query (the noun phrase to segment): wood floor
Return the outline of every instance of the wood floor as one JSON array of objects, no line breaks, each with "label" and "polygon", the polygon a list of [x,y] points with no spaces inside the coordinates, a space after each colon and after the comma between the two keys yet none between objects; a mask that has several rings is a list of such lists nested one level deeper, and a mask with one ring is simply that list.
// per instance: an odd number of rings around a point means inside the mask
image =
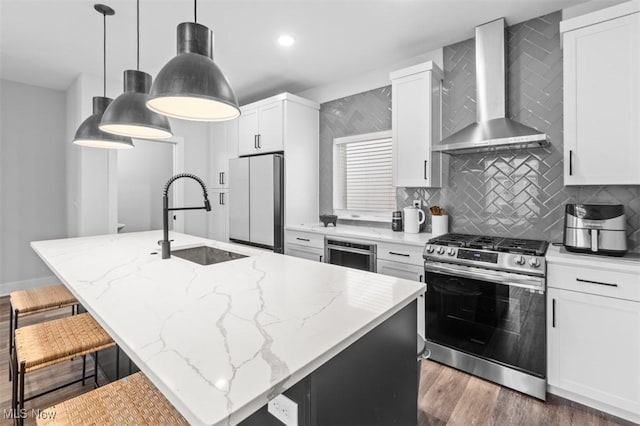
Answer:
[{"label": "wood floor", "polygon": [[[546,403],[431,361],[423,361],[421,369],[418,422],[419,426],[436,425],[519,425],[581,425],[633,425],[631,423],[552,395]],[[81,358],[28,374],[26,380],[25,395],[29,395],[81,377]],[[4,417],[4,410],[11,408],[11,387],[8,378],[9,365],[8,346],[8,297],[0,297],[0,425],[11,425],[12,421]],[[84,387],[79,383],[26,403],[25,407],[30,414],[31,409],[43,409],[93,389],[89,381]],[[23,325],[68,314],[68,309],[24,317]],[[87,372],[93,371],[93,364],[88,356]],[[28,418],[24,425],[35,425],[35,419]],[[107,380],[99,373],[99,383],[104,384]]]}]

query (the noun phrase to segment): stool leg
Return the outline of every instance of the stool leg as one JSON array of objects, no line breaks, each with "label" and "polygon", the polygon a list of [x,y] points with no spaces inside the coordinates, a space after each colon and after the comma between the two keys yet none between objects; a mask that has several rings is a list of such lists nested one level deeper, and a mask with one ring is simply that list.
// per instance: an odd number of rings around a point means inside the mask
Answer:
[{"label": "stool leg", "polygon": [[[17,379],[14,379],[12,385],[12,406],[14,418],[17,414],[17,402],[18,384]],[[17,360],[17,356],[14,350],[11,357],[11,369],[13,373],[13,377],[15,378],[17,374],[18,367]]]},{"label": "stool leg", "polygon": [[[10,325],[9,336],[9,353],[10,359],[12,362],[13,340],[14,331],[13,328],[13,308],[10,302],[9,307],[9,321]],[[10,368],[9,371],[9,381],[13,380],[12,379],[12,368]]]},{"label": "stool leg", "polygon": [[116,345],[115,347],[116,351],[116,380],[120,379],[120,353],[119,346]]},{"label": "stool leg", "polygon": [[86,355],[83,355],[82,357],[83,361],[82,372],[82,386],[86,385],[85,384],[86,365]]},{"label": "stool leg", "polygon": [[97,381],[98,375],[98,352],[95,352],[95,356],[94,373],[94,387],[97,388],[98,386],[98,379]]},{"label": "stool leg", "polygon": [[[12,320],[10,323],[10,352],[13,348],[14,343],[15,344],[14,340],[15,338],[15,331],[18,327],[18,322],[19,310],[15,310],[11,307],[11,315],[10,315]],[[11,373],[10,374],[10,380],[12,380]]]},{"label": "stool leg", "polygon": [[19,410],[18,415],[19,421],[19,425],[22,426],[24,422],[22,415],[24,408],[24,398],[25,376],[25,364],[23,361],[20,365],[20,369],[17,378],[19,382]]}]

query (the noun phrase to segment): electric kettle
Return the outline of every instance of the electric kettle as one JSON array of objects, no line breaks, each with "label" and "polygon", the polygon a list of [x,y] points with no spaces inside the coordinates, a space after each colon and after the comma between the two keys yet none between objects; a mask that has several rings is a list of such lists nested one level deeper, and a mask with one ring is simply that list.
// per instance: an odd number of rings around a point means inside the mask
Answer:
[{"label": "electric kettle", "polygon": [[426,218],[424,211],[414,206],[404,207],[404,233],[419,233],[420,225],[424,223]]}]

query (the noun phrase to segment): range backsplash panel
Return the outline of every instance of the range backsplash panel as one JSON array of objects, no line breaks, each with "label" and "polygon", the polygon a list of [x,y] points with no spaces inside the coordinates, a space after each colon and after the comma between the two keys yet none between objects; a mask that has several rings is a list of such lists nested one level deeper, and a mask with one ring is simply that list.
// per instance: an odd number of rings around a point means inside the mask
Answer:
[{"label": "range backsplash panel", "polygon": [[[398,209],[410,205],[413,199],[421,199],[426,207],[437,204],[445,208],[450,216],[450,231],[491,235],[505,235],[554,241],[562,241],[564,210],[565,203],[617,203],[625,205],[630,249],[640,250],[640,186],[563,186],[563,129],[562,54],[559,31],[560,11],[508,27],[508,78],[509,116],[514,119],[548,134],[551,145],[546,148],[490,152],[451,156],[449,168],[442,189],[397,188]],[[332,142],[335,137],[390,129],[391,125],[391,90],[388,86],[322,104],[320,114],[320,211],[332,211]],[[475,39],[470,39],[444,48],[443,136],[447,136],[475,121]]]}]

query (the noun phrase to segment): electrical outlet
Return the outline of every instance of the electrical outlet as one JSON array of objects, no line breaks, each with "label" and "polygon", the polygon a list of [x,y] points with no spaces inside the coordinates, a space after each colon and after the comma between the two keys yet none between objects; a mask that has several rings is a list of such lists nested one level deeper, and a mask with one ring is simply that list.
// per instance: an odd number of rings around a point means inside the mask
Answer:
[{"label": "electrical outlet", "polygon": [[417,199],[413,201],[413,206],[418,208],[418,209],[422,208],[422,204],[420,199]]},{"label": "electrical outlet", "polygon": [[298,404],[282,394],[281,394],[268,402],[268,412],[271,414],[287,426],[298,426]]}]

